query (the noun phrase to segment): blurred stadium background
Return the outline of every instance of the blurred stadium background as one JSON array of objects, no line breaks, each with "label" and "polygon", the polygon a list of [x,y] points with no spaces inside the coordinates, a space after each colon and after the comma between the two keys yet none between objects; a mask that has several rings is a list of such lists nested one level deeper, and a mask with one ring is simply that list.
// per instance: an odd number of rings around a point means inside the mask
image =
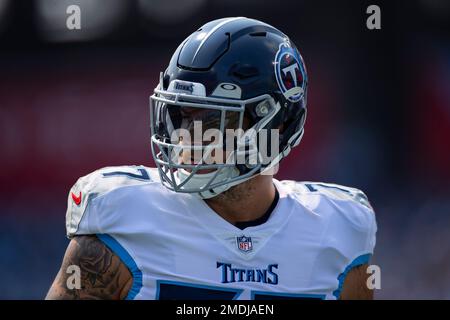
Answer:
[{"label": "blurred stadium background", "polygon": [[[382,267],[382,289],[376,292],[376,297],[382,299],[450,298],[450,2],[446,0],[373,1],[181,0],[44,0],[24,1],[0,0],[0,259],[1,299],[40,299],[44,297],[60,265],[66,245],[64,218],[68,190],[77,178],[103,166],[129,164],[152,165],[149,143],[148,98],[178,43],[208,20],[229,16],[246,16],[263,20],[278,27],[292,38],[304,56],[310,77],[308,104],[309,113],[303,143],[283,162],[278,178],[332,182],[360,188],[366,192],[377,213],[379,227],[376,251],[373,262]],[[365,27],[366,9],[369,4],[379,4],[382,11],[382,30],[370,31]],[[72,3],[81,7],[81,31],[68,31],[66,27],[66,7]]]}]

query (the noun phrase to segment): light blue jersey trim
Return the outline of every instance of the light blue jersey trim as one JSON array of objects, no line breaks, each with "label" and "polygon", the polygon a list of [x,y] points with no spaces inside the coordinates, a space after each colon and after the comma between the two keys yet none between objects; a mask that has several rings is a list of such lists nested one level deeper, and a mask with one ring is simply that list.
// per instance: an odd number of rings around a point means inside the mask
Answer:
[{"label": "light blue jersey trim", "polygon": [[143,286],[142,281],[142,272],[138,267],[134,260],[131,256],[121,244],[111,236],[107,234],[97,234],[97,237],[111,250],[116,254],[127,267],[131,273],[133,278],[132,286],[127,295],[126,300],[133,300]]},{"label": "light blue jersey trim", "polygon": [[339,300],[340,296],[344,282],[348,273],[354,268],[361,265],[368,263],[372,255],[373,254],[365,254],[359,256],[350,263],[345,269],[338,277],[339,284],[337,289],[333,292],[333,295]]}]

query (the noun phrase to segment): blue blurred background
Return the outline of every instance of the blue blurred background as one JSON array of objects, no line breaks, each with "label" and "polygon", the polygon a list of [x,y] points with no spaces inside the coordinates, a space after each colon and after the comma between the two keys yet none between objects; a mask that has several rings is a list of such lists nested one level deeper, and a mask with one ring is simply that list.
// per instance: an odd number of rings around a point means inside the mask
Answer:
[{"label": "blue blurred background", "polygon": [[[184,0],[42,0],[24,1],[0,0],[0,295],[1,299],[40,299],[44,297],[59,267],[67,242],[64,223],[67,192],[77,178],[103,166],[129,164],[152,165],[149,140],[148,99],[177,44],[208,20],[229,16],[244,16],[260,19],[274,25],[290,36],[305,58],[309,74],[308,116],[303,143],[283,162],[277,178],[331,182],[357,187],[366,192],[377,213],[379,230],[373,263],[380,264],[382,272],[382,289],[376,292],[376,299],[450,299],[450,2],[446,0],[370,1]],[[377,3],[381,8],[382,30],[369,31],[366,27],[366,7]],[[68,31],[66,27],[66,7],[75,3],[81,7],[81,31]]]}]

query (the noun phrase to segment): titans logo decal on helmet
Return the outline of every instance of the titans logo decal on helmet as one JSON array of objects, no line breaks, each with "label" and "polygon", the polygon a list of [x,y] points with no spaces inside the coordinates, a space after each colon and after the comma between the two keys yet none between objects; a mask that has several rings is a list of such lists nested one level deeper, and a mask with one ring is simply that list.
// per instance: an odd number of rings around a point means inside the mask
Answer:
[{"label": "titans logo decal on helmet", "polygon": [[291,47],[288,42],[280,43],[279,49],[276,54],[274,64],[276,77],[279,88],[286,99],[292,102],[298,102],[304,94],[304,89],[306,80],[305,71],[303,68],[303,63],[299,53],[296,49]]}]

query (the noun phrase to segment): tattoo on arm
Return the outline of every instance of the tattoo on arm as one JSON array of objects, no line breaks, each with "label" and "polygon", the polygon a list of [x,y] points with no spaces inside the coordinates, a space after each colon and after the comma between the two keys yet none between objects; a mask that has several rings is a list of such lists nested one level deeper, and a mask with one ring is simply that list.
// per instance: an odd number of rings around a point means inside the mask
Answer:
[{"label": "tattoo on arm", "polygon": [[[127,268],[117,256],[95,236],[78,236],[71,240],[67,249],[65,255],[61,268],[48,293],[46,299],[123,299],[125,298],[132,283],[132,276],[130,272]],[[71,264],[80,267],[80,289],[70,289],[67,285],[67,280],[72,275],[65,272]]]}]

